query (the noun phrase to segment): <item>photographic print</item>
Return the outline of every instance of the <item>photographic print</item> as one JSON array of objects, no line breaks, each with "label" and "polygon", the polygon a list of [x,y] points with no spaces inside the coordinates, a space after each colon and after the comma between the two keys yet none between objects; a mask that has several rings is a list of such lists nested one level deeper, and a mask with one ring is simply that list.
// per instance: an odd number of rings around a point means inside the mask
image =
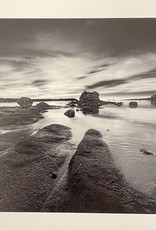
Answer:
[{"label": "photographic print", "polygon": [[156,18],[107,18],[93,19],[0,19],[0,212],[37,212],[90,213],[155,214],[156,210],[156,147],[155,134],[156,124],[155,120],[156,106]]}]

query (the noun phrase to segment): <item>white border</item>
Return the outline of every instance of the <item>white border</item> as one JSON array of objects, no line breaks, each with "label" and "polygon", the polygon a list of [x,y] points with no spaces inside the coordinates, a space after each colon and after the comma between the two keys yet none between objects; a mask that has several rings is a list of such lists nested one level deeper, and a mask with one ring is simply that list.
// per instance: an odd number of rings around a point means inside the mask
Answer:
[{"label": "white border", "polygon": [[[0,0],[0,18],[126,18],[133,17],[137,18],[142,17],[156,17],[156,4],[155,0],[84,0]],[[68,230],[91,230],[95,229],[102,230],[148,230],[156,230],[156,215],[123,215],[115,214],[117,215],[105,214],[65,214],[49,213],[45,214],[41,213],[0,213],[0,229],[10,229],[14,230],[18,229],[23,230],[30,230],[34,229],[41,230],[59,230],[63,229]]]},{"label": "white border", "polygon": [[3,18],[62,18],[102,18],[104,17],[109,18],[114,18],[118,17],[122,18],[137,17],[156,17],[156,9],[155,4],[156,6],[155,0],[0,0],[0,17]]}]

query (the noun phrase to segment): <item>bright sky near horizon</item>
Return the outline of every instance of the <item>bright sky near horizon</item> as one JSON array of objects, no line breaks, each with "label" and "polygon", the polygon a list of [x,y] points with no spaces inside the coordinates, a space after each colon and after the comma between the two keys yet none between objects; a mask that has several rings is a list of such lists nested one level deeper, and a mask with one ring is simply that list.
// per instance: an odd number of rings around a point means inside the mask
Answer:
[{"label": "bright sky near horizon", "polygon": [[33,98],[51,98],[78,97],[83,90],[93,91],[96,90],[103,97],[139,97],[151,95],[156,92],[156,19],[0,19],[0,97],[16,97],[27,96]]}]

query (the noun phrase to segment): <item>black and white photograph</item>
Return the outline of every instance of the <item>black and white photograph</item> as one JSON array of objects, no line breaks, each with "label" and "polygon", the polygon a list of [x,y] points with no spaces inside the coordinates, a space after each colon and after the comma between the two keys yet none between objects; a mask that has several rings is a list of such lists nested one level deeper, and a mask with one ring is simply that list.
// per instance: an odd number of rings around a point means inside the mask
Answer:
[{"label": "black and white photograph", "polygon": [[156,124],[156,18],[99,18],[73,19],[62,18],[41,19],[0,19],[0,212],[77,213],[107,213],[130,214],[156,214],[156,140],[155,136]]}]

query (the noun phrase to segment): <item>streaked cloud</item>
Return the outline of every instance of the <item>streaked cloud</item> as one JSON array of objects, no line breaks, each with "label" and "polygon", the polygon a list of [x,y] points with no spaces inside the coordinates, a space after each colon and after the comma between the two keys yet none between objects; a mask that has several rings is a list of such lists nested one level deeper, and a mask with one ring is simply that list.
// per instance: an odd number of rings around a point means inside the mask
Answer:
[{"label": "streaked cloud", "polygon": [[155,29],[156,23],[156,19],[74,19],[49,19],[45,20],[41,19],[12,19],[8,20],[4,19],[0,19],[0,76],[1,82],[0,89],[0,97],[12,97],[29,96],[34,98],[41,97],[56,97],[54,98],[73,96],[78,97],[83,90],[96,90],[102,95],[130,95],[139,93],[143,95],[148,93],[149,95],[155,90],[156,78],[156,34]]}]

